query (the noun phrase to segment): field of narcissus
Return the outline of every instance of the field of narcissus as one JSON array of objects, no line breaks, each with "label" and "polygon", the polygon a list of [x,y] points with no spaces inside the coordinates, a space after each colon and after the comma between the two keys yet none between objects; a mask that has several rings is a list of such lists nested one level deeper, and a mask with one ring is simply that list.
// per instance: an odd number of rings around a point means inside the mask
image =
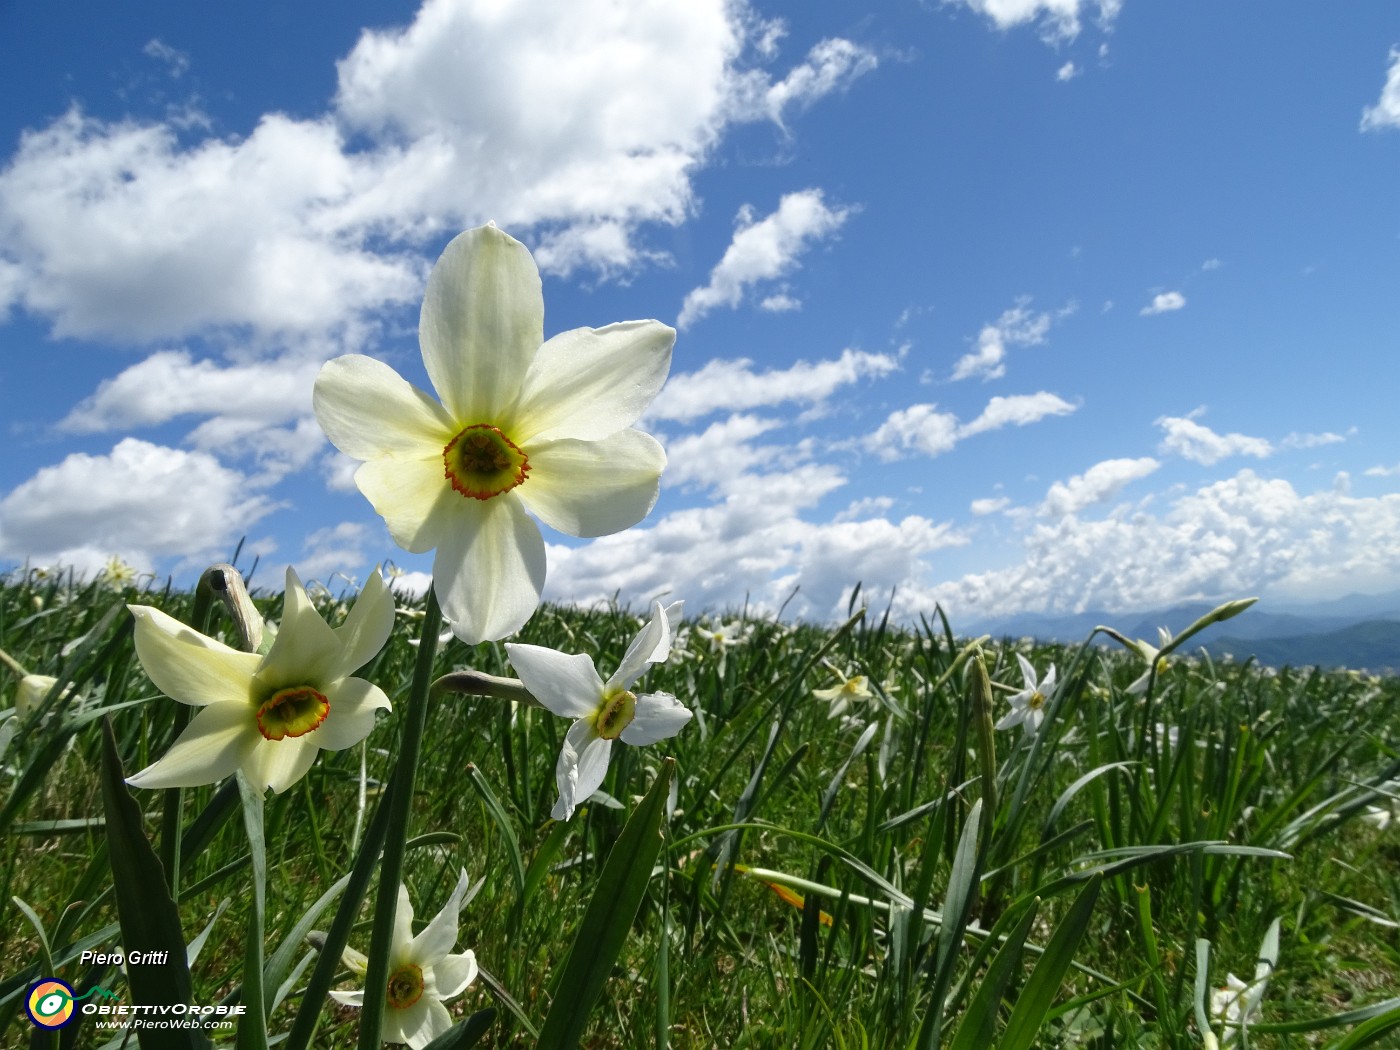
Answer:
[{"label": "field of narcissus", "polygon": [[[382,1018],[407,1026],[419,1002],[436,1002],[452,1024],[433,1046],[750,1047],[1341,1047],[1393,1045],[1400,1027],[1400,862],[1396,682],[1355,674],[1213,662],[1185,642],[1100,636],[1076,648],[961,636],[941,620],[904,628],[856,605],[839,628],[743,615],[687,617],[677,611],[542,607],[509,646],[442,638],[429,603],[366,587],[358,596],[310,589],[255,594],[240,616],[234,601],[26,572],[0,587],[5,860],[1,1003],[6,1046],[123,1046],[156,1033],[220,1045],[358,1046],[380,875],[376,836],[383,841],[418,679],[423,723],[406,823]],[[243,759],[218,782],[180,788],[172,743],[190,730],[189,707],[162,695],[173,673],[139,638],[129,604],[190,624],[237,653],[248,620],[343,643],[326,657],[327,696],[369,716],[362,739],[326,748],[282,791],[250,792]],[[157,1015],[84,1011],[170,1002],[175,995],[204,1007],[245,1005],[238,1021],[261,1032],[143,1029]],[[583,720],[609,744],[597,790],[578,791],[566,818],[560,758]],[[50,1032],[28,1019],[25,995],[45,977],[72,989],[75,1021]],[[630,740],[607,723],[664,696],[690,714]],[[388,641],[348,670],[371,613],[354,611],[379,593]],[[291,727],[318,712],[298,695],[263,712]],[[121,952],[171,952],[163,966],[91,962]],[[537,694],[574,689],[574,713],[558,714]],[[595,719],[580,704],[592,688],[614,706]],[[236,743],[230,735],[198,752],[208,762]],[[576,756],[574,789],[598,763]],[[274,650],[243,663],[266,676]],[[532,666],[545,649],[571,658]]]}]

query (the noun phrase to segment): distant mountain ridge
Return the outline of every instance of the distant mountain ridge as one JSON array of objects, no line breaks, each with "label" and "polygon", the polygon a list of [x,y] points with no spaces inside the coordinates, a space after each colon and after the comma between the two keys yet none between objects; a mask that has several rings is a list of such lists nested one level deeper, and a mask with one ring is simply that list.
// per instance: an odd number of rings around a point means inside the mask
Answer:
[{"label": "distant mountain ridge", "polygon": [[[1235,618],[1213,627],[1190,641],[1189,648],[1205,647],[1212,655],[1228,654],[1237,659],[1255,658],[1268,665],[1345,667],[1379,672],[1400,670],[1400,591],[1373,595],[1354,595],[1309,605],[1263,600]],[[1060,615],[1032,613],[974,622],[962,628],[972,634],[990,634],[996,637],[1032,637],[1042,641],[1081,642],[1099,625],[1110,626],[1128,636],[1156,643],[1160,626],[1178,633],[1219,603],[1195,602],[1144,612],[1114,613],[1099,611]]]},{"label": "distant mountain ridge", "polygon": [[1400,672],[1400,620],[1369,620],[1330,632],[1289,637],[1248,639],[1225,637],[1207,642],[1205,648],[1214,656],[1227,654],[1240,661],[1251,656],[1266,665],[1299,667],[1317,665],[1391,674]]}]

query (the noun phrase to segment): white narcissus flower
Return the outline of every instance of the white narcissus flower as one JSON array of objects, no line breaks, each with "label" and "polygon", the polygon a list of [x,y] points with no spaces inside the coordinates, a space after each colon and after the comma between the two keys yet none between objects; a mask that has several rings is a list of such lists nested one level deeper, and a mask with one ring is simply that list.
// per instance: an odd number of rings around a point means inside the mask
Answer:
[{"label": "white narcissus flower", "polygon": [[564,654],[541,646],[507,643],[506,648],[511,662],[527,690],[550,712],[576,720],[566,735],[556,769],[559,798],[551,812],[555,820],[569,820],[578,804],[599,789],[607,771],[613,740],[644,746],[678,734],[693,713],[669,693],[635,694],[629,690],[650,664],[667,661],[673,638],[672,623],[680,618],[683,601],[664,608],[654,601],[652,618],[633,639],[615,673],[604,684],[590,656]]},{"label": "white narcissus flower", "polygon": [[[36,674],[26,674],[21,679],[16,689],[14,707],[17,717],[24,718],[38,708],[57,683],[57,679],[51,676]],[[71,687],[65,689],[61,695],[65,696],[69,695]]]},{"label": "white narcissus flower", "polygon": [[1269,979],[1277,965],[1279,953],[1280,920],[1276,918],[1267,929],[1258,953],[1253,981],[1248,983],[1228,972],[1225,987],[1212,990],[1209,1007],[1210,1017],[1224,1023],[1225,1027],[1221,1042],[1228,1045],[1234,1041],[1241,1029],[1249,1024],[1258,1016]]},{"label": "white narcissus flower", "polygon": [[597,329],[577,329],[543,340],[543,301],[538,270],[525,247],[492,225],[462,233],[448,245],[428,279],[419,327],[422,360],[442,404],[375,359],[346,355],[323,366],[312,398],[317,419],[334,446],[363,463],[354,478],[399,545],[414,554],[436,549],[432,583],[455,634],[469,644],[502,638],[521,627],[537,607],[546,572],[544,540],[526,510],[562,533],[586,538],[616,533],[641,521],[656,501],[665,455],[657,441],[632,427],[660,389],[669,370],[675,331],[656,321],[628,321]]},{"label": "white narcissus flower", "polygon": [[837,686],[814,690],[813,694],[816,698],[830,702],[829,718],[835,718],[845,713],[853,702],[873,699],[874,695],[869,686],[866,676],[857,674],[849,676],[832,668],[841,681]]},{"label": "white narcissus flower", "polygon": [[1010,698],[1012,710],[996,723],[995,729],[1006,729],[1021,723],[1032,734],[1038,731],[1044,717],[1044,706],[1053,692],[1056,681],[1056,669],[1052,663],[1043,681],[1039,679],[1033,666],[1025,657],[1018,653],[1017,658],[1023,677],[1024,689]]},{"label": "white narcissus flower", "polygon": [[380,652],[393,627],[394,601],[378,572],[373,574],[340,628],[331,628],[319,615],[294,571],[288,568],[282,622],[267,655],[241,652],[200,634],[154,607],[129,605],[136,620],[135,647],[143,668],[156,686],[172,699],[201,708],[164,757],[127,780],[132,786],[150,788],[187,787],[217,782],[241,769],[255,788],[282,792],[305,775],[320,749],[343,750],[363,740],[374,727],[376,710],[390,708],[387,696],[371,682],[349,676]]},{"label": "white narcissus flower", "polygon": [[[415,1050],[420,1050],[452,1027],[452,1019],[443,1003],[462,993],[477,977],[478,968],[473,951],[450,955],[456,944],[460,909],[468,887],[468,876],[463,870],[453,893],[442,909],[416,937],[412,933],[413,910],[406,888],[400,883],[390,952],[389,977],[380,1035],[381,1042],[407,1044]],[[363,978],[369,962],[364,954],[347,947],[341,957],[347,967]],[[351,1007],[363,1007],[363,990],[354,992],[330,991],[336,1001]]]}]

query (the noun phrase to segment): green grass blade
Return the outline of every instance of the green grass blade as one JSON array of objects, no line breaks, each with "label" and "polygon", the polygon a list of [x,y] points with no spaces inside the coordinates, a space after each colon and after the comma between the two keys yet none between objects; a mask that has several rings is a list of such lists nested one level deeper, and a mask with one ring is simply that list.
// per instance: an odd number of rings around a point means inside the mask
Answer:
[{"label": "green grass blade", "polygon": [[278,988],[287,978],[299,950],[303,947],[306,937],[323,911],[346,887],[352,877],[347,874],[330,887],[305,913],[285,936],[281,944],[267,961],[263,970],[263,988]]},{"label": "green grass blade", "polygon": [[1390,1035],[1400,1029],[1400,1006],[1397,1006],[1360,1024],[1341,1040],[1329,1045],[1328,1050],[1358,1050],[1362,1047],[1373,1045],[1383,1038]]},{"label": "green grass blade", "polygon": [[[936,952],[930,1001],[920,1030],[918,1045],[922,1047],[937,1047],[941,1033],[945,1000],[952,978],[953,964],[970,917],[974,898],[978,886],[980,863],[979,834],[983,800],[979,798],[972,806],[960,835],[949,878]],[[924,863],[929,864],[934,861],[926,856]]]},{"label": "green grass blade", "polygon": [[[176,905],[167,892],[163,869],[144,832],[140,808],[124,784],[124,775],[110,721],[104,723],[102,784],[108,843],[124,952],[167,952],[164,966],[129,966],[127,980],[134,1005],[177,1006],[194,1002],[191,978],[185,959],[186,947]],[[162,1033],[161,1050],[206,1050],[210,1045],[206,1035],[194,1030],[169,1030]]]},{"label": "green grass blade", "polygon": [[1029,1050],[1054,1001],[1089,923],[1103,879],[1096,875],[1075,900],[1056,930],[1016,1002],[998,1050]]},{"label": "green grass blade", "polygon": [[1037,897],[1026,909],[1025,913],[994,958],[967,1009],[949,1046],[949,1050],[979,1050],[992,1045],[996,1021],[1003,996],[1012,976],[1020,962],[1025,941],[1033,925],[1038,909],[1039,901]]},{"label": "green grass blade", "polygon": [[661,846],[661,828],[670,781],[674,773],[675,760],[667,758],[650,791],[628,821],[606,860],[592,897],[577,932],[555,998],[540,1034],[539,1046],[555,1050],[571,1050],[578,1045],[593,1006],[619,954],[636,915]]},{"label": "green grass blade", "polygon": [[493,1008],[487,1008],[472,1015],[429,1043],[423,1050],[467,1050],[478,1043],[494,1021],[497,1011]]},{"label": "green grass blade", "polygon": [[499,830],[506,845],[518,896],[523,897],[525,886],[525,870],[518,838],[513,825],[500,802],[487,783],[484,776],[474,763],[467,763],[466,768],[468,778],[487,809],[489,814]]}]

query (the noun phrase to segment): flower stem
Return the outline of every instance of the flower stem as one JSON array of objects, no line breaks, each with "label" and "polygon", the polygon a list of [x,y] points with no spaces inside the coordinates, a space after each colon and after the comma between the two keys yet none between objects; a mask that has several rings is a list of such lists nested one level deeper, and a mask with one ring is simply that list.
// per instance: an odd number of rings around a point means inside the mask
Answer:
[{"label": "flower stem", "polygon": [[427,716],[437,638],[442,618],[435,591],[429,588],[413,682],[408,700],[400,747],[393,774],[388,826],[381,862],[362,1009],[359,1050],[378,1050],[388,982],[393,929],[399,886],[402,880],[405,850],[413,797],[413,790]]}]

